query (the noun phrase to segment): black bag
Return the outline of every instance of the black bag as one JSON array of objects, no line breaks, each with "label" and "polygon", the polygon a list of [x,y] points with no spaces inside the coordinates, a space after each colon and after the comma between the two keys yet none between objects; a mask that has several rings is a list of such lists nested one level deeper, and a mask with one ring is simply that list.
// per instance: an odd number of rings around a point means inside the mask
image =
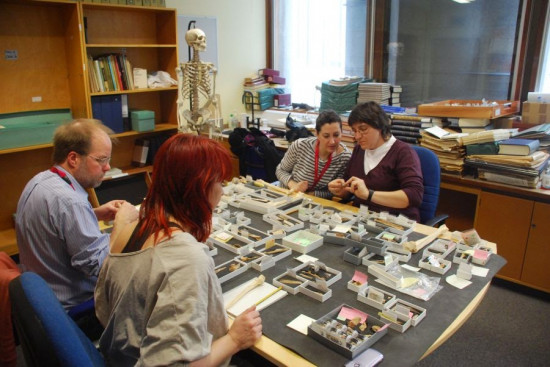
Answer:
[{"label": "black bag", "polygon": [[286,125],[288,129],[286,133],[286,141],[292,142],[300,138],[304,138],[313,136],[313,134],[302,124],[296,121],[290,117],[290,112],[286,119]]},{"label": "black bag", "polygon": [[250,130],[242,128],[235,128],[233,132],[229,135],[230,150],[239,157],[239,171],[242,176],[250,175],[255,179],[262,179],[268,182],[272,182],[277,180],[275,173],[276,168],[285,154],[276,148],[273,141],[257,128],[250,128]]}]

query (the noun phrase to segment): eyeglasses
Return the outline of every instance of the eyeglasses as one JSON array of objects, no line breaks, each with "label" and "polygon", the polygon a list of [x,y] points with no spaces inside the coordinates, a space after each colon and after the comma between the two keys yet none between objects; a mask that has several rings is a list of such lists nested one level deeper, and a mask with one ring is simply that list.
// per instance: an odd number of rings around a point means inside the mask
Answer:
[{"label": "eyeglasses", "polygon": [[95,160],[97,163],[103,167],[109,164],[111,160],[111,157],[101,157],[103,158],[96,157],[92,155],[88,154],[88,156]]},{"label": "eyeglasses", "polygon": [[370,129],[370,126],[365,124],[360,126],[356,129],[351,128],[354,135],[359,134],[362,136],[366,134]]}]

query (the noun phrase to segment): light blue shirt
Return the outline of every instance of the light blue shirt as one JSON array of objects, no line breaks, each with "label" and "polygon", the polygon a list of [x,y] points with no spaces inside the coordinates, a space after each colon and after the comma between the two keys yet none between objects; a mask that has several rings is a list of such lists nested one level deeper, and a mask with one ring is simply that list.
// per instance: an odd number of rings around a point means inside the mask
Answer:
[{"label": "light blue shirt", "polygon": [[57,174],[48,170],[38,174],[29,181],[25,187],[18,203],[15,225],[21,265],[23,271],[34,271],[46,280],[64,307],[68,309],[93,297],[94,289],[101,265],[109,252],[109,235],[100,232],[97,218],[89,201],[87,191],[68,173],[58,166],[59,170],[65,172],[72,185],[68,184]]}]

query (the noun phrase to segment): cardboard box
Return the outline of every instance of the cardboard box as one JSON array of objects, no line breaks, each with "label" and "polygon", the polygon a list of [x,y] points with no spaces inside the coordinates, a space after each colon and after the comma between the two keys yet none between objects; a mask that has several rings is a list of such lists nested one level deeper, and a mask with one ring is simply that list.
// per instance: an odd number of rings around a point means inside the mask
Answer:
[{"label": "cardboard box", "polygon": [[524,102],[523,101],[522,118],[522,122],[529,124],[540,124],[550,122],[550,103]]}]

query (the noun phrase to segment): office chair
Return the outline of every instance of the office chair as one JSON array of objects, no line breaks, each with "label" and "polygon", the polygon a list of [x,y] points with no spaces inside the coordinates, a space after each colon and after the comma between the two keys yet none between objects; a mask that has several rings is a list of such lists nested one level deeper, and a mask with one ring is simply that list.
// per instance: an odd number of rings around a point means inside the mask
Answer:
[{"label": "office chair", "polygon": [[413,145],[411,145],[419,157],[423,178],[424,191],[422,203],[420,207],[420,211],[421,223],[430,226],[438,227],[442,225],[448,217],[448,214],[435,215],[437,207],[439,196],[441,176],[439,159],[435,153],[427,148]]},{"label": "office chair", "polygon": [[38,274],[31,272],[26,272],[9,283],[9,289],[14,325],[20,341],[27,366],[105,366],[102,356],[92,343],[77,326],[64,309],[47,283]]}]

